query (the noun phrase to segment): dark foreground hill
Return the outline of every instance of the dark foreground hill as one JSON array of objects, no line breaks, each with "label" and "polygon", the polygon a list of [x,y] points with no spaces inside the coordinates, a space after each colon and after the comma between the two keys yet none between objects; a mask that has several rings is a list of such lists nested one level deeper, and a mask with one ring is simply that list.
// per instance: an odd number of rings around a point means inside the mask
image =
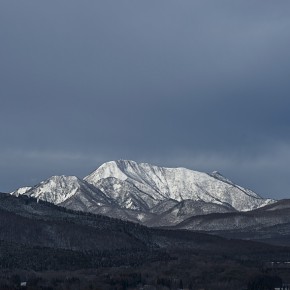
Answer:
[{"label": "dark foreground hill", "polygon": [[17,279],[28,279],[32,289],[64,289],[86,289],[85,285],[94,289],[137,289],[143,285],[149,284],[160,289],[174,289],[182,283],[192,287],[203,287],[207,285],[207,289],[237,289],[230,287],[245,286],[251,277],[267,270],[264,266],[270,261],[288,261],[290,254],[290,249],[286,247],[280,247],[254,242],[228,239],[211,235],[183,230],[152,229],[133,223],[87,213],[73,211],[27,197],[15,197],[0,193],[0,287],[5,285],[13,288]]}]

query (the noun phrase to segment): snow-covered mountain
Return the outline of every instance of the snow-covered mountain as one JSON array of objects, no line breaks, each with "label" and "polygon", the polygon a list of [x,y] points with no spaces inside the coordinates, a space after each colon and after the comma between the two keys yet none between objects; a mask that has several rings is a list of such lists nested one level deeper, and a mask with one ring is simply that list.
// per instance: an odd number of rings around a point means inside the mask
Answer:
[{"label": "snow-covered mountain", "polygon": [[10,193],[10,194],[19,197],[17,196],[22,195],[24,194],[32,188],[28,186],[19,188],[15,191]]},{"label": "snow-covered mountain", "polygon": [[61,205],[65,201],[81,196],[80,200],[83,202],[86,200],[93,201],[101,205],[106,204],[110,202],[102,192],[90,184],[74,176],[63,176],[53,176],[46,180],[41,182],[33,187],[29,188],[25,191],[19,191],[19,189],[11,194],[17,196],[22,192],[22,194],[46,201],[57,205]]},{"label": "snow-covered mountain", "polygon": [[[84,178],[85,181],[98,187],[102,181],[112,177],[121,182],[122,181],[134,186],[134,192],[123,190],[122,186],[118,185],[118,191],[124,194],[130,194],[133,206],[134,198],[138,198],[150,208],[165,200],[171,199],[179,202],[185,200],[201,201],[230,206],[239,211],[248,211],[265,205],[272,202],[272,200],[262,198],[252,191],[244,188],[235,184],[215,171],[211,174],[195,171],[184,168],[170,168],[160,167],[144,163],[139,164],[133,161],[121,160],[108,162],[104,164],[91,174]],[[116,183],[114,182],[102,188],[103,193],[116,191]]]},{"label": "snow-covered mountain", "polygon": [[217,172],[209,174],[182,168],[165,168],[143,163],[139,164],[133,161],[120,160],[105,163],[82,180],[74,176],[54,176],[31,188],[21,188],[11,194],[16,196],[24,194],[30,196],[72,209],[104,214],[113,217],[130,220],[152,226],[159,226],[174,225],[193,216],[214,213],[221,213],[252,210],[274,202],[273,200],[263,198],[251,191],[235,184]]}]

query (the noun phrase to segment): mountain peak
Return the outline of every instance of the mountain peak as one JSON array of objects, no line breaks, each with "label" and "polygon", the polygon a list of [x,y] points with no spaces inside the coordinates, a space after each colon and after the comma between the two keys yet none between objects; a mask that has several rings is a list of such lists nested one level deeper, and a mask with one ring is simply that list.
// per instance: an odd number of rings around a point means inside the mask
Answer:
[{"label": "mountain peak", "polygon": [[17,197],[20,195],[23,195],[33,187],[27,186],[19,188],[17,190],[10,193],[10,195],[13,195]]},{"label": "mountain peak", "polygon": [[126,167],[124,166],[125,162],[121,160],[117,160],[119,161],[110,161],[103,164],[83,179],[87,181],[89,180],[93,180],[96,182],[90,182],[88,183],[96,184],[97,181],[103,178],[114,177],[115,177],[122,180],[126,180],[126,175],[122,172],[121,168],[122,168]]},{"label": "mountain peak", "polygon": [[238,210],[249,210],[256,208],[265,204],[265,200],[255,193],[236,185],[217,171],[209,174],[184,168],[171,168],[161,167],[145,163],[140,163],[130,160],[118,160],[105,163],[89,175],[83,179],[97,187],[100,180],[112,177],[128,182],[138,189],[139,193],[138,197],[146,200],[150,200],[150,205],[154,205],[161,201],[168,199],[172,199],[179,202],[186,199],[193,200],[201,200],[218,204],[228,204]]},{"label": "mountain peak", "polygon": [[57,204],[61,203],[68,198],[72,196],[80,189],[81,185],[84,181],[75,176],[59,175],[61,176],[53,176],[33,187],[24,194],[26,194],[36,198],[39,198],[52,203]]},{"label": "mountain peak", "polygon": [[214,171],[210,174],[209,175],[213,177],[214,177],[214,178],[227,183],[234,185],[234,183],[223,175],[218,171]]},{"label": "mountain peak", "polygon": [[222,176],[222,174],[218,171],[214,170],[216,171],[212,171],[211,175],[213,176],[217,175],[218,176]]}]

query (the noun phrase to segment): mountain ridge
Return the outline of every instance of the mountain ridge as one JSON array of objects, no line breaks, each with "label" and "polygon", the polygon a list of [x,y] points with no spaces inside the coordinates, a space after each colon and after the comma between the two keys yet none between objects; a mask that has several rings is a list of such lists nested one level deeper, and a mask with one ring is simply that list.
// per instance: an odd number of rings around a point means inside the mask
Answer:
[{"label": "mountain ridge", "polygon": [[174,225],[193,216],[201,214],[209,214],[217,212],[228,212],[252,210],[274,202],[270,199],[264,199],[254,192],[237,185],[216,171],[209,174],[180,167],[176,168],[161,167],[145,163],[139,163],[129,160],[108,161],[82,179],[74,176],[53,176],[32,187],[20,188],[10,194],[17,196],[22,194],[43,200],[72,209],[97,213],[141,223],[152,226],[167,226]]}]

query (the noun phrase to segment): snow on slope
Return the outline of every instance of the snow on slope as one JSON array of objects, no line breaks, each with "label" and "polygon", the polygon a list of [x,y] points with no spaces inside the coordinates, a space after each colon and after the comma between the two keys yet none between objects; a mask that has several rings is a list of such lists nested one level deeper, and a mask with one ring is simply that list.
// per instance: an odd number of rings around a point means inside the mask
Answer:
[{"label": "snow on slope", "polygon": [[10,193],[10,194],[15,196],[18,197],[19,195],[23,195],[24,194],[32,188],[30,187],[22,187],[18,189],[17,190]]},{"label": "snow on slope", "polygon": [[[264,199],[252,191],[245,189],[235,184],[218,173],[214,172],[210,175],[206,173],[191,170],[184,168],[170,168],[160,167],[144,163],[139,164],[133,161],[124,160],[112,161],[105,163],[96,170],[83,179],[95,186],[99,186],[101,180],[113,177],[117,180],[125,181],[131,184],[140,191],[135,194],[143,193],[142,200],[151,208],[153,204],[169,199],[178,201],[189,200],[201,201],[231,206],[237,210],[242,211],[248,211],[263,206],[272,202],[270,199]],[[102,187],[102,191],[106,194],[106,192],[112,192],[112,185],[107,187]],[[122,192],[122,185],[118,190]]]},{"label": "snow on slope", "polygon": [[156,201],[150,196],[142,192],[136,187],[132,183],[113,177],[109,177],[104,179],[100,179],[94,186],[95,186],[105,193],[108,198],[114,200],[119,206],[123,208],[143,211],[147,211],[156,204]]},{"label": "snow on slope", "polygon": [[[84,198],[85,195],[90,194],[95,197],[99,197],[99,192],[96,193],[97,190],[91,185],[80,179],[74,176],[67,176],[61,175],[63,176],[53,176],[50,178],[29,189],[29,190],[24,193],[26,195],[56,204],[60,204],[66,200],[67,200],[73,196],[80,194]],[[101,200],[104,201],[105,199],[105,195]]]}]

